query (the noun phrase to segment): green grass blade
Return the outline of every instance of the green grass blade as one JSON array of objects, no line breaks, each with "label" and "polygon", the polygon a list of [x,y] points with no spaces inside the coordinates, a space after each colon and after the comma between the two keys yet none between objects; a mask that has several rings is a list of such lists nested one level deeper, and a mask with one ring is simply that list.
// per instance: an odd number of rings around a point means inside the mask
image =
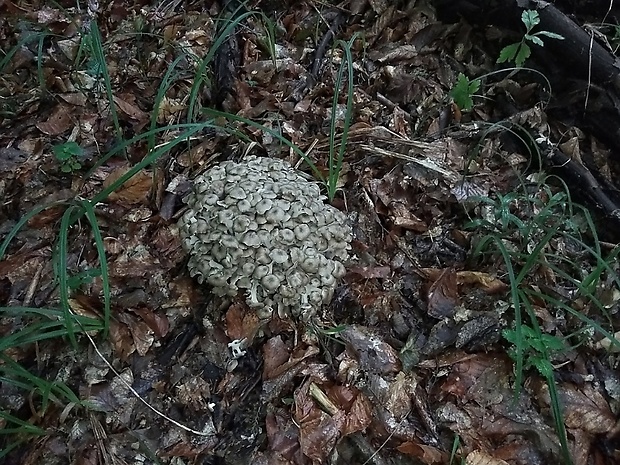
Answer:
[{"label": "green grass blade", "polygon": [[111,294],[107,260],[103,238],[98,223],[95,211],[92,205],[88,200],[80,200],[80,205],[83,209],[86,217],[90,223],[94,238],[99,261],[99,266],[101,273],[102,286],[104,299],[104,317],[103,321],[104,325],[104,337],[107,337],[108,333],[111,314]]},{"label": "green grass blade", "polygon": [[198,107],[198,97],[203,83],[206,79],[206,72],[207,68],[212,61],[217,51],[228,38],[231,32],[246,18],[255,14],[254,12],[245,12],[237,17],[233,20],[226,20],[228,23],[224,29],[217,36],[214,42],[211,46],[206,56],[201,60],[193,81],[188,100],[188,106],[187,123],[194,123],[194,115],[200,111]]},{"label": "green grass blade", "polygon": [[176,67],[183,59],[187,58],[187,54],[182,53],[169,65],[160,84],[153,104],[153,108],[150,121],[150,129],[147,141],[147,152],[151,152],[155,146],[155,136],[156,134],[155,129],[157,125],[157,120],[161,104],[172,82]]},{"label": "green grass blade", "polygon": [[25,45],[36,40],[44,33],[40,32],[31,32],[26,34],[17,41],[16,45],[9,50],[0,61],[0,73],[4,72],[5,67],[9,64],[14,55]]},{"label": "green grass blade", "polygon": [[[7,412],[0,410],[0,418],[4,419],[8,423],[14,424],[19,426],[19,428],[4,428],[0,429],[0,435],[6,434],[21,433],[31,434],[38,435],[42,435],[47,434],[45,430],[20,419],[7,413]],[[1,452],[0,457],[2,457]]]},{"label": "green grass blade", "polygon": [[[545,379],[549,391],[550,399],[550,403],[556,431],[559,437],[561,450],[564,461],[567,465],[572,465],[573,461],[568,446],[567,432],[565,427],[564,418],[553,373],[553,366],[550,359],[550,354],[545,344],[540,344],[539,348],[539,352],[548,368],[543,370],[538,366],[539,371]],[[529,316],[535,336],[541,341],[543,340],[543,335],[534,310],[531,305],[531,302],[525,293],[522,293],[522,300]]]},{"label": "green grass blade", "polygon": [[65,325],[69,339],[74,348],[77,348],[77,344],[73,322],[73,315],[70,309],[69,300],[68,271],[68,239],[69,229],[72,223],[71,219],[73,211],[78,208],[72,205],[66,209],[61,219],[58,246],[58,271],[60,301],[60,305],[63,315]]},{"label": "green grass blade", "polygon": [[189,129],[174,139],[165,144],[149,154],[120,177],[113,183],[108,186],[101,191],[90,200],[91,205],[94,206],[98,203],[103,201],[113,192],[134,176],[137,172],[150,165],[162,155],[181,143],[185,141],[195,134],[211,124],[209,121],[205,123],[197,123],[189,125]]},{"label": "green grass blade", "polygon": [[6,252],[11,242],[19,232],[24,225],[34,217],[40,213],[45,210],[65,203],[65,201],[61,201],[35,207],[31,210],[23,215],[20,219],[15,225],[9,232],[5,238],[0,246],[0,262],[4,257]]},{"label": "green grass blade", "polygon": [[515,394],[514,399],[516,401],[520,394],[522,386],[524,361],[524,340],[522,324],[522,317],[520,291],[521,280],[517,279],[512,263],[510,252],[505,247],[501,238],[496,236],[490,235],[488,240],[493,242],[496,246],[503,260],[507,270],[510,287],[510,294],[514,312],[516,345],[515,360]]},{"label": "green grass blade", "polygon": [[123,135],[114,99],[111,80],[107,66],[100,33],[97,25],[94,21],[90,23],[90,39],[93,56],[98,65],[100,72],[101,72],[106,93],[110,107],[110,114],[111,114],[115,130],[119,141],[123,140]]},{"label": "green grass blade", "polygon": [[99,157],[92,167],[88,171],[84,177],[85,179],[91,176],[97,169],[105,164],[112,157],[125,151],[128,147],[149,137],[153,134],[157,134],[170,131],[183,130],[188,130],[184,133],[180,134],[177,138],[188,138],[187,134],[193,134],[208,127],[217,127],[213,121],[206,121],[206,122],[187,124],[189,123],[181,123],[158,128],[144,132],[128,140],[124,140],[117,144],[103,156]]},{"label": "green grass blade", "polygon": [[[335,84],[330,120],[329,149],[329,174],[327,182],[327,187],[328,197],[331,202],[334,199],[341,170],[348,139],[348,134],[352,120],[353,112],[353,98],[354,94],[353,75],[353,61],[351,50],[353,44],[359,35],[356,32],[351,39],[347,42],[340,40],[336,43],[344,50],[344,58],[340,65]],[[347,85],[347,93],[345,115],[341,141],[336,154],[337,111],[338,109],[339,93],[344,76],[345,66],[348,74]]]}]

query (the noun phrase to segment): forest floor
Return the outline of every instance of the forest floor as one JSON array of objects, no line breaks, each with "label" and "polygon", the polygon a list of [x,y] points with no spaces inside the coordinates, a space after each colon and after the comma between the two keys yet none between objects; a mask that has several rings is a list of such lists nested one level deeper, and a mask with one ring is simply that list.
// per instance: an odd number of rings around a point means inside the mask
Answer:
[{"label": "forest floor", "polygon": [[[318,1],[230,2],[228,9],[213,1],[56,2],[0,0],[0,413],[2,463],[13,464],[426,464],[620,464],[620,383],[618,341],[620,287],[617,236],[592,206],[578,204],[560,178],[543,169],[544,147],[535,140],[541,134],[576,161],[586,149],[603,165],[608,154],[603,144],[578,127],[549,118],[545,111],[556,97],[541,74],[496,63],[504,47],[522,40],[518,34],[439,19],[431,2],[344,1],[336,7]],[[286,317],[261,321],[242,299],[220,299],[189,276],[177,225],[191,178],[221,161],[253,154],[284,159],[312,174],[310,167],[278,137],[284,137],[305,153],[335,192],[332,204],[347,214],[354,233],[350,263],[331,304],[309,323]],[[229,343],[246,338],[246,354],[235,361]],[[342,153],[341,167],[329,163]]]}]

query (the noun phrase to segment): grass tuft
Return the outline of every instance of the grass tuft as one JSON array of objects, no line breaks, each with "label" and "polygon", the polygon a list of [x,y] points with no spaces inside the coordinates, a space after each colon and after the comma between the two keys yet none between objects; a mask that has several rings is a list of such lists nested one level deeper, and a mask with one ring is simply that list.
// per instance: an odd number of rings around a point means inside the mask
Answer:
[{"label": "grass tuft", "polygon": [[[608,339],[617,348],[620,344],[613,336],[613,328],[609,327],[610,318],[596,293],[605,277],[620,288],[620,280],[614,265],[620,249],[616,248],[605,258],[592,219],[586,207],[573,203],[565,184],[558,192],[552,188],[547,177],[541,176],[537,183],[521,184],[519,189],[504,195],[499,194],[493,198],[479,198],[481,217],[473,219],[466,228],[476,231],[477,241],[472,254],[492,264],[500,260],[510,285],[510,297],[514,315],[513,328],[504,331],[504,337],[511,345],[509,352],[515,363],[515,398],[519,395],[525,370],[535,368],[544,378],[548,386],[554,423],[559,436],[562,454],[566,463],[572,463],[560,402],[554,378],[553,355],[568,350],[564,338],[544,333],[538,322],[534,305],[545,305],[559,312],[564,312]],[[538,276],[545,270],[549,270],[555,278],[571,295],[571,299],[562,299],[546,291],[544,279]],[[583,300],[606,320],[603,324],[575,309],[572,304],[575,300]]]}]

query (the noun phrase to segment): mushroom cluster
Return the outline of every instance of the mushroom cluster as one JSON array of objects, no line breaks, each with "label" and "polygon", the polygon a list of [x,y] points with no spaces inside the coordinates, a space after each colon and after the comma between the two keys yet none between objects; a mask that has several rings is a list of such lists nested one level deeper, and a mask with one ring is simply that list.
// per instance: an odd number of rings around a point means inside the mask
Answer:
[{"label": "mushroom cluster", "polygon": [[266,318],[275,310],[281,315],[291,314],[306,319],[315,314],[323,304],[331,300],[337,281],[346,273],[342,261],[347,260],[352,234],[344,213],[326,204],[317,184],[285,161],[251,156],[239,163],[227,161],[215,166],[196,178],[191,192],[185,200],[189,207],[179,222],[183,245],[190,255],[188,266],[191,275],[211,285],[216,294],[234,296],[243,291],[249,306],[256,309],[261,317]]}]

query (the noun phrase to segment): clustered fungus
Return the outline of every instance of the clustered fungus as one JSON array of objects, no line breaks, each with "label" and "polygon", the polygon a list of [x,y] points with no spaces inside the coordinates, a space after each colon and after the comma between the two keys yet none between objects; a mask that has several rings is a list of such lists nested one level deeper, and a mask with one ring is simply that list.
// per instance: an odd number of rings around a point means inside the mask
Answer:
[{"label": "clustered fungus", "polygon": [[241,290],[249,306],[256,309],[261,317],[268,317],[275,309],[280,315],[291,314],[306,319],[314,315],[323,304],[331,300],[337,281],[346,273],[342,262],[347,259],[353,233],[342,212],[325,203],[317,184],[285,161],[251,156],[239,163],[227,161],[213,167],[195,179],[192,191],[185,200],[189,207],[179,222],[184,247],[190,254],[188,266],[191,275],[211,285],[217,295],[236,296]]}]

